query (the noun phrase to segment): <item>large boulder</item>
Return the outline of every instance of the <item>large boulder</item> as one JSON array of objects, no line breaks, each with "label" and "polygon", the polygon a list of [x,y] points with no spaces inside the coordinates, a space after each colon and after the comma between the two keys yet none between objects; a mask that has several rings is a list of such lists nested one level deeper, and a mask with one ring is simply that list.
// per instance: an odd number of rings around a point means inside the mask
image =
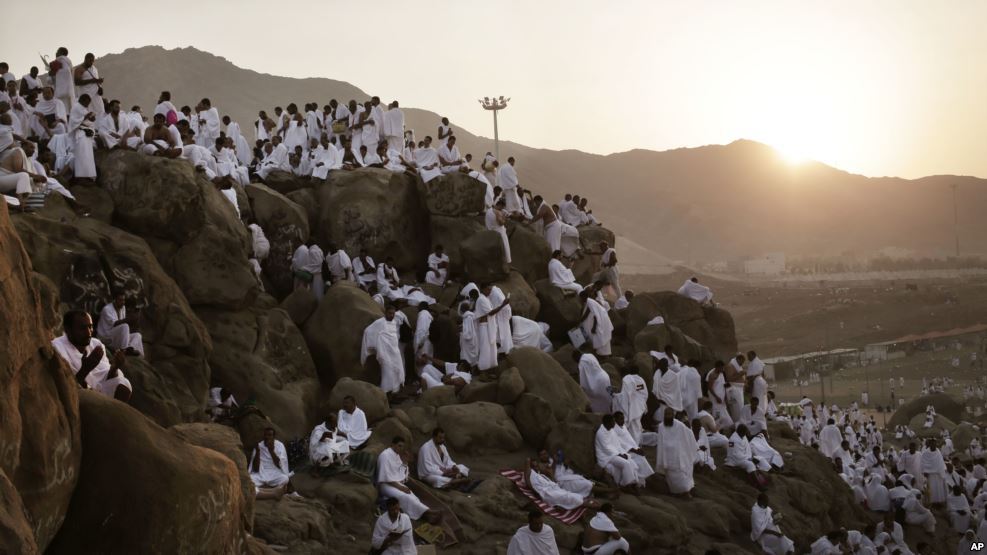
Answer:
[{"label": "large boulder", "polygon": [[578,325],[583,312],[583,307],[577,296],[566,296],[560,288],[555,286],[547,279],[536,281],[534,286],[540,305],[538,320],[549,324],[550,328],[549,333],[551,338],[557,340],[568,340],[567,332]]},{"label": "large boulder", "polygon": [[588,405],[588,399],[580,387],[551,355],[532,347],[523,347],[513,350],[507,357],[507,364],[518,369],[525,385],[525,392],[542,398],[550,404],[557,419],[564,420],[570,412],[583,410]]},{"label": "large boulder", "polygon": [[276,296],[283,297],[292,291],[293,279],[291,268],[291,256],[296,248],[308,239],[310,232],[309,218],[304,208],[280,193],[262,184],[253,183],[246,187],[246,192],[253,206],[256,223],[263,229],[271,247],[269,255],[263,263],[263,270]]},{"label": "large boulder", "polygon": [[229,388],[239,400],[253,398],[257,406],[277,424],[282,432],[290,436],[306,435],[318,417],[318,397],[320,389],[313,362],[303,336],[285,311],[280,309],[268,310],[253,308],[237,312],[200,310],[199,313],[210,332],[214,348],[209,358],[213,373],[212,380],[216,385]]},{"label": "large boulder", "polygon": [[512,417],[526,443],[537,448],[543,446],[546,438],[555,426],[557,422],[552,405],[539,396],[528,393],[524,393],[516,400],[514,413]]},{"label": "large boulder", "polygon": [[459,248],[463,260],[464,272],[469,280],[477,283],[501,281],[507,278],[510,270],[505,254],[502,236],[498,232],[491,230],[481,230],[460,243]]},{"label": "large boulder", "polygon": [[12,226],[5,205],[0,207],[0,310],[4,315],[0,333],[0,414],[0,545],[14,553],[43,553],[62,523],[78,480],[81,457],[80,427],[77,396],[78,388],[68,369],[50,346],[50,332],[56,316],[51,303],[54,293],[46,279],[32,275],[31,262]]},{"label": "large boulder", "polygon": [[252,270],[247,263],[250,246],[249,234],[227,199],[204,176],[185,161],[146,156],[134,152],[114,151],[97,157],[100,185],[110,193],[114,204],[114,223],[146,239],[165,270],[176,279],[190,304],[235,308],[247,307],[258,293],[258,285]]},{"label": "large boulder", "polygon": [[363,332],[366,326],[383,316],[383,309],[368,294],[351,282],[339,282],[329,288],[314,314],[307,320],[303,332],[322,383],[330,387],[343,377],[362,378],[366,373],[360,359]]},{"label": "large boulder", "polygon": [[695,301],[671,291],[664,292],[642,293],[634,296],[626,312],[626,337],[634,337],[656,316],[662,316],[667,324],[677,327],[685,334],[711,349],[717,356],[726,357],[736,354],[737,344],[732,317],[728,312],[714,308],[705,308]]},{"label": "large boulder", "polygon": [[189,444],[213,450],[225,456],[233,462],[238,471],[240,486],[244,502],[241,514],[245,529],[249,532],[253,527],[255,496],[255,487],[249,475],[247,458],[244,452],[244,446],[238,433],[231,427],[219,424],[209,423],[191,423],[172,426],[169,431],[180,439]]},{"label": "large boulder", "polygon": [[931,405],[935,408],[936,414],[955,422],[962,420],[963,416],[963,405],[945,393],[940,393],[919,397],[906,403],[895,411],[888,423],[887,428],[893,428],[900,425],[908,426],[914,417],[919,414],[924,414],[927,406]]},{"label": "large boulder", "polygon": [[595,451],[595,434],[602,422],[602,415],[590,413],[572,412],[568,418],[559,420],[549,434],[545,442],[545,446],[551,454],[560,449],[563,451],[567,464],[585,475],[594,475],[598,473]]},{"label": "large boulder", "polygon": [[512,258],[511,266],[519,272],[527,282],[533,283],[539,280],[548,278],[548,264],[552,254],[550,246],[541,234],[535,232],[529,224],[519,223],[511,221],[508,225],[509,240]]},{"label": "large boulder", "polygon": [[133,405],[165,426],[203,417],[202,410],[209,384],[210,369],[206,360],[212,345],[207,330],[192,310],[178,285],[166,274],[146,242],[135,236],[97,221],[82,218],[70,223],[33,217],[18,219],[15,224],[36,269],[58,287],[57,307],[59,301],[67,308],[86,310],[96,318],[104,305],[111,300],[113,290],[124,291],[131,311],[140,310],[140,329],[145,345],[146,359],[130,361],[128,372],[135,388]]},{"label": "large boulder", "polygon": [[522,439],[519,431],[502,406],[494,403],[477,402],[473,403],[439,407],[436,412],[438,424],[445,430],[448,443],[453,452],[481,455],[497,452],[513,452],[521,447]]},{"label": "large boulder", "polygon": [[361,248],[366,248],[375,261],[383,262],[388,255],[394,258],[395,265],[401,272],[411,272],[423,267],[429,251],[428,219],[417,192],[415,179],[405,174],[372,167],[358,170],[342,172],[330,172],[327,184],[317,189],[320,210],[318,239],[324,244],[332,242],[355,257]]},{"label": "large boulder", "polygon": [[303,177],[295,176],[293,173],[279,170],[276,170],[269,173],[264,181],[265,185],[281,194],[285,195],[300,190],[312,188],[315,183],[307,177]]},{"label": "large boulder", "polygon": [[92,392],[82,391],[79,397],[83,441],[81,472],[65,521],[48,550],[49,553],[173,553],[194,552],[239,553],[247,541],[243,520],[245,507],[238,469],[228,457],[210,449],[189,445],[155,424],[127,405]]},{"label": "large boulder", "polygon": [[494,283],[505,293],[510,295],[510,304],[513,315],[520,316],[533,320],[536,319],[540,311],[541,304],[535,292],[521,274],[515,270],[511,270],[506,279]]},{"label": "large boulder", "polygon": [[312,291],[307,288],[299,288],[291,292],[281,303],[279,307],[285,310],[291,319],[297,326],[302,327],[318,306],[318,301]]},{"label": "large boulder", "polygon": [[429,220],[429,230],[433,245],[442,245],[449,258],[449,276],[454,277],[462,276],[464,272],[464,260],[460,245],[472,236],[486,230],[481,218],[463,217],[451,217],[436,215],[432,215]]},{"label": "large boulder", "polygon": [[423,205],[430,215],[458,217],[475,215],[484,212],[485,206],[486,185],[466,174],[457,172],[444,175],[427,183],[419,180],[417,186]]},{"label": "large boulder", "polygon": [[357,405],[365,414],[369,425],[376,422],[386,416],[390,410],[386,394],[377,386],[364,381],[343,377],[332,387],[328,403],[329,410],[336,411],[342,409],[343,399],[347,396],[352,396],[356,401]]}]

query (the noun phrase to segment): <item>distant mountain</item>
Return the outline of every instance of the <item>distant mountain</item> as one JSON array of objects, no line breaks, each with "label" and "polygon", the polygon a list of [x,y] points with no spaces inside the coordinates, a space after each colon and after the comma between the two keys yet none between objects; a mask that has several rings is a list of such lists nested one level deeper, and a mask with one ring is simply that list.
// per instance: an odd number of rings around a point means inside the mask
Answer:
[{"label": "distant mountain", "polygon": [[[507,142],[501,143],[501,158],[516,156],[522,184],[556,202],[567,192],[588,196],[595,214],[611,229],[636,243],[632,263],[665,267],[668,259],[714,260],[779,250],[791,255],[872,251],[889,245],[925,252],[953,252],[953,206],[951,184],[959,185],[959,227],[963,253],[987,253],[987,180],[971,177],[935,176],[914,180],[863,177],[813,162],[793,166],[783,161],[770,146],[741,139],[730,144],[663,151],[636,150],[605,156],[571,150],[553,151]],[[249,136],[258,111],[289,103],[365,100],[370,95],[348,83],[324,78],[299,79],[274,76],[240,68],[222,58],[191,48],[168,50],[152,45],[105,56],[98,63],[108,96],[119,99],[127,106],[137,104],[151,110],[161,90],[170,90],[177,105],[192,104],[207,96],[220,111],[238,121]],[[434,133],[440,116],[432,112],[405,107],[407,125],[415,129],[418,137]],[[462,150],[479,158],[493,147],[493,140],[454,126]]]}]

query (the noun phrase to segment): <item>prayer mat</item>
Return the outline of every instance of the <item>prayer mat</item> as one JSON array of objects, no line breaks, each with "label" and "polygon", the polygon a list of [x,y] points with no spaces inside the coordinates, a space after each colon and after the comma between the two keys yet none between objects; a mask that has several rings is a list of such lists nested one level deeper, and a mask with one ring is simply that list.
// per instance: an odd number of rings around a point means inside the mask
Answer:
[{"label": "prayer mat", "polygon": [[500,470],[500,474],[513,482],[524,496],[528,498],[544,513],[566,524],[571,525],[579,521],[583,516],[586,511],[586,507],[579,507],[571,510],[567,510],[551,506],[546,503],[538,497],[537,493],[526,484],[525,485],[524,476],[521,472],[511,469]]},{"label": "prayer mat", "polygon": [[375,482],[377,470],[377,456],[371,453],[364,451],[351,452],[348,459],[349,467],[351,472]]}]

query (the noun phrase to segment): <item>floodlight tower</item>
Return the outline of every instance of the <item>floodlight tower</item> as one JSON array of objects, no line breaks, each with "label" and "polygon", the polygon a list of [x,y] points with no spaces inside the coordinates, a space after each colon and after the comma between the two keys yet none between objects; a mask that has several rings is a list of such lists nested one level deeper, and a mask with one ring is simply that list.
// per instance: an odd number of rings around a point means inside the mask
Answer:
[{"label": "floodlight tower", "polygon": [[499,161],[499,134],[497,116],[498,111],[506,108],[510,98],[505,98],[503,95],[495,98],[485,97],[479,100],[478,101],[484,109],[493,112],[495,143],[495,156]]}]

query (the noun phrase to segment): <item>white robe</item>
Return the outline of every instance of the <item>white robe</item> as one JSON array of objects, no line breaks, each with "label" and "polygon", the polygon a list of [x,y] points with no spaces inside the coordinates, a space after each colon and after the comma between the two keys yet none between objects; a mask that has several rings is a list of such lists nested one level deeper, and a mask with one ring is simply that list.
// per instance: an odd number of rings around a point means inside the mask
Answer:
[{"label": "white robe", "polygon": [[121,307],[118,311],[112,302],[106,304],[102,309],[97,327],[97,335],[114,350],[132,348],[142,356],[145,354],[142,339],[141,333],[131,333],[129,324],[125,323],[114,327],[115,322],[126,318],[126,307]]},{"label": "white robe", "polygon": [[507,555],[560,555],[556,542],[554,533],[551,527],[547,524],[543,524],[540,532],[536,533],[532,531],[528,525],[523,526],[519,528],[510,541],[507,551]]},{"label": "white robe", "polygon": [[468,311],[462,314],[462,330],[460,336],[460,358],[466,361],[472,366],[477,366],[479,361],[479,330],[477,321],[474,312]]},{"label": "white robe", "polygon": [[679,420],[673,420],[671,426],[666,426],[663,422],[657,426],[656,471],[665,475],[670,492],[674,494],[686,493],[692,490],[694,486],[693,474],[695,457],[698,447],[695,437],[691,429]]},{"label": "white robe", "polygon": [[562,488],[559,484],[547,477],[532,469],[528,477],[531,488],[536,491],[541,499],[550,506],[571,510],[579,507],[585,502],[585,497]]},{"label": "white robe", "polygon": [[625,419],[625,424],[632,437],[640,444],[643,429],[641,419],[647,409],[648,392],[644,379],[635,374],[628,374],[622,378],[622,384],[620,392],[613,397],[613,412],[623,412]]},{"label": "white robe", "polygon": [[517,212],[521,210],[521,201],[517,191],[519,184],[518,177],[515,168],[509,163],[505,163],[499,167],[497,177],[497,183],[502,189],[506,205],[505,208],[508,213]]},{"label": "white robe", "polygon": [[391,393],[399,391],[405,380],[405,368],[399,342],[398,322],[397,317],[390,321],[383,317],[368,325],[364,331],[361,352],[361,363],[364,364],[371,354],[375,355],[381,367],[381,389],[386,393]]},{"label": "white robe", "polygon": [[682,392],[682,388],[679,375],[672,370],[668,370],[662,375],[660,370],[656,370],[653,379],[653,392],[657,398],[667,406],[677,413],[683,411]]},{"label": "white robe", "polygon": [[740,468],[749,473],[754,471],[758,468],[752,460],[753,454],[747,439],[734,432],[729,439],[727,457],[725,463],[726,466]]},{"label": "white robe", "polygon": [[390,544],[380,555],[417,555],[417,549],[414,542],[412,522],[406,513],[400,513],[394,521],[386,511],[377,518],[374,526],[371,543],[374,548],[379,549],[390,534],[395,533],[401,534],[401,539]]},{"label": "white robe", "polygon": [[[514,349],[513,338],[511,328],[511,322],[513,314],[511,306],[508,304],[494,316],[497,324],[497,332],[498,352],[505,354],[509,353]],[[498,286],[491,286],[490,302],[493,307],[500,306],[505,302],[506,296]]]},{"label": "white robe", "polygon": [[418,472],[419,478],[435,488],[445,487],[452,479],[443,475],[444,470],[455,467],[463,476],[469,476],[469,469],[464,465],[455,463],[451,458],[445,445],[436,446],[433,439],[429,439],[420,449],[418,455]]},{"label": "white robe", "polygon": [[392,448],[387,448],[378,455],[378,482],[382,496],[397,498],[403,511],[407,513],[412,519],[417,520],[428,511],[428,507],[418,499],[414,493],[402,491],[389,484],[393,482],[404,484],[409,479],[409,468]]},{"label": "white robe", "polygon": [[[312,464],[318,467],[327,467],[336,462],[341,462],[349,454],[350,448],[349,441],[345,438],[338,436],[338,430],[330,431],[324,422],[316,426],[310,435],[309,452],[309,456]],[[331,432],[331,437],[323,440],[323,435],[327,432]]]},{"label": "white robe", "polygon": [[[133,391],[132,385],[125,376],[122,370],[118,369],[116,378],[107,378],[111,366],[105,348],[97,338],[91,338],[89,344],[84,350],[85,355],[89,355],[97,348],[103,348],[104,354],[99,363],[90,371],[85,380],[88,387],[106,396],[113,397],[119,385]],[[52,340],[52,345],[54,349],[68,365],[74,374],[78,373],[81,368],[83,354],[68,340],[67,336],[63,335]]]},{"label": "white robe", "polygon": [[[73,147],[74,161],[74,177],[79,178],[95,178],[97,174],[93,150],[94,146],[95,126],[94,122],[85,119],[92,110],[76,102],[72,107],[69,124],[69,129],[74,141]],[[87,131],[92,132],[94,136],[88,136]]]},{"label": "white robe", "polygon": [[575,282],[574,272],[568,268],[559,259],[553,258],[548,262],[548,273],[551,284],[562,289],[572,291],[577,293],[583,290],[583,286]]},{"label": "white robe", "polygon": [[773,465],[783,469],[784,461],[780,453],[770,445],[763,435],[757,434],[749,441],[751,449],[752,455],[760,461],[765,461],[769,466]]},{"label": "white robe", "polygon": [[548,324],[538,322],[516,315],[511,317],[512,329],[512,340],[515,347],[522,346],[526,346],[538,348],[546,352],[552,352],[553,346],[551,342],[546,335],[548,331]]},{"label": "white robe", "polygon": [[396,150],[400,152],[403,146],[403,142],[405,122],[404,113],[400,108],[395,107],[390,109],[383,114],[382,132],[388,144],[388,148]]},{"label": "white robe", "polygon": [[[438,286],[444,286],[447,280],[448,272],[449,257],[445,254],[439,255],[433,253],[429,255],[427,262],[428,268],[425,278],[426,283]],[[444,263],[444,267],[439,266]]]},{"label": "white robe", "polygon": [[434,319],[430,311],[426,310],[421,310],[418,314],[414,334],[414,349],[416,357],[425,354],[431,356],[434,354],[434,348],[429,338],[430,327]]},{"label": "white robe", "polygon": [[625,452],[617,435],[616,426],[608,431],[602,424],[596,431],[594,443],[597,464],[612,475],[619,486],[625,486],[633,484],[644,486],[644,479],[639,475],[637,465],[627,457],[621,457]]},{"label": "white robe", "polygon": [[836,450],[840,448],[843,438],[839,428],[834,425],[826,424],[819,433],[819,450],[826,458],[831,460]]},{"label": "white robe", "polygon": [[205,123],[199,123],[195,138],[198,145],[208,148],[215,145],[216,139],[220,137],[221,121],[217,108],[212,107],[206,110],[198,112],[197,118]]},{"label": "white robe", "polygon": [[485,218],[485,225],[486,229],[496,231],[501,235],[505,256],[505,260],[508,265],[512,262],[510,245],[505,225],[502,225],[498,223],[496,214],[498,209],[494,208],[491,208],[486,211]]},{"label": "white robe", "polygon": [[252,223],[247,226],[251,233],[254,258],[260,261],[262,261],[266,259],[270,252],[270,243],[266,237],[263,230],[258,224]]},{"label": "white robe", "polygon": [[340,281],[353,279],[353,263],[348,254],[340,248],[337,251],[326,256],[326,263],[329,269],[331,281],[335,282]]},{"label": "white robe", "polygon": [[683,407],[691,422],[698,411],[698,401],[702,394],[702,378],[697,369],[691,366],[683,365],[678,373],[682,394],[682,399]]},{"label": "white robe", "polygon": [[[478,367],[481,371],[497,367],[497,350],[498,327],[496,316],[488,316],[493,309],[491,299],[481,293],[478,298],[474,312],[476,317],[478,353]],[[486,322],[480,321],[486,316]]]},{"label": "white robe", "polygon": [[687,280],[678,290],[678,294],[692,299],[700,303],[706,303],[711,301],[713,295],[710,288],[694,282]]},{"label": "white robe", "polygon": [[443,164],[453,164],[451,165],[441,165],[441,171],[445,174],[454,173],[459,170],[461,163],[456,163],[462,160],[458,146],[454,146],[450,149],[447,144],[442,144],[437,151],[438,156]]},{"label": "white robe", "polygon": [[946,477],[946,468],[944,460],[939,450],[934,450],[924,449],[921,454],[921,472],[926,478],[928,491],[930,502],[934,504],[945,503],[948,494],[945,481]]},{"label": "white robe", "polygon": [[580,385],[588,397],[592,412],[606,414],[611,410],[612,400],[610,377],[600,364],[596,357],[591,354],[583,354],[580,358],[578,364]]},{"label": "white robe", "polygon": [[[262,442],[256,445],[248,461],[251,479],[257,488],[264,487],[278,487],[288,483],[293,473],[288,470],[288,458],[284,444],[281,441],[274,439],[274,453],[279,458],[280,468],[274,463],[269,450]],[[257,472],[254,471],[253,461],[259,449],[260,455],[260,462]]]},{"label": "white robe", "polygon": [[[606,310],[596,301],[592,299],[586,299],[585,307],[588,313],[581,324],[584,335],[590,340],[597,355],[608,356],[612,353],[610,344],[614,327]],[[596,329],[594,333],[593,329],[595,324]]]},{"label": "white robe", "polygon": [[780,529],[774,521],[772,508],[768,507],[761,507],[755,503],[752,508],[751,521],[751,540],[760,544],[764,552],[769,555],[786,555],[794,551],[794,542],[785,536],[778,536],[770,534],[765,534],[765,531],[771,531],[780,533]]},{"label": "white robe", "polygon": [[[583,548],[585,553],[592,553],[592,555],[613,555],[616,551],[630,552],[630,546],[626,538],[621,537],[617,539],[607,539],[604,543],[586,548]],[[593,529],[607,533],[619,533],[617,528],[610,518],[604,512],[598,512],[590,521],[589,526]]]},{"label": "white robe", "polygon": [[428,183],[432,180],[443,175],[439,165],[439,156],[434,148],[429,147],[427,148],[419,148],[414,151],[415,164],[424,183]]},{"label": "white robe", "polygon": [[365,444],[371,436],[372,432],[368,427],[366,416],[363,410],[355,406],[353,413],[348,413],[344,410],[340,410],[337,415],[337,427],[338,431],[344,433],[351,449],[355,449]]},{"label": "white robe", "polygon": [[74,76],[74,67],[70,59],[66,56],[60,56],[55,59],[61,64],[54,77],[54,94],[55,98],[63,102],[67,111],[71,109],[73,104],[73,100],[77,97],[75,93]]},{"label": "white robe", "polygon": [[352,265],[354,274],[358,282],[364,287],[368,287],[377,280],[377,270],[373,258],[369,256],[366,257],[366,262],[358,256],[352,260]]}]

